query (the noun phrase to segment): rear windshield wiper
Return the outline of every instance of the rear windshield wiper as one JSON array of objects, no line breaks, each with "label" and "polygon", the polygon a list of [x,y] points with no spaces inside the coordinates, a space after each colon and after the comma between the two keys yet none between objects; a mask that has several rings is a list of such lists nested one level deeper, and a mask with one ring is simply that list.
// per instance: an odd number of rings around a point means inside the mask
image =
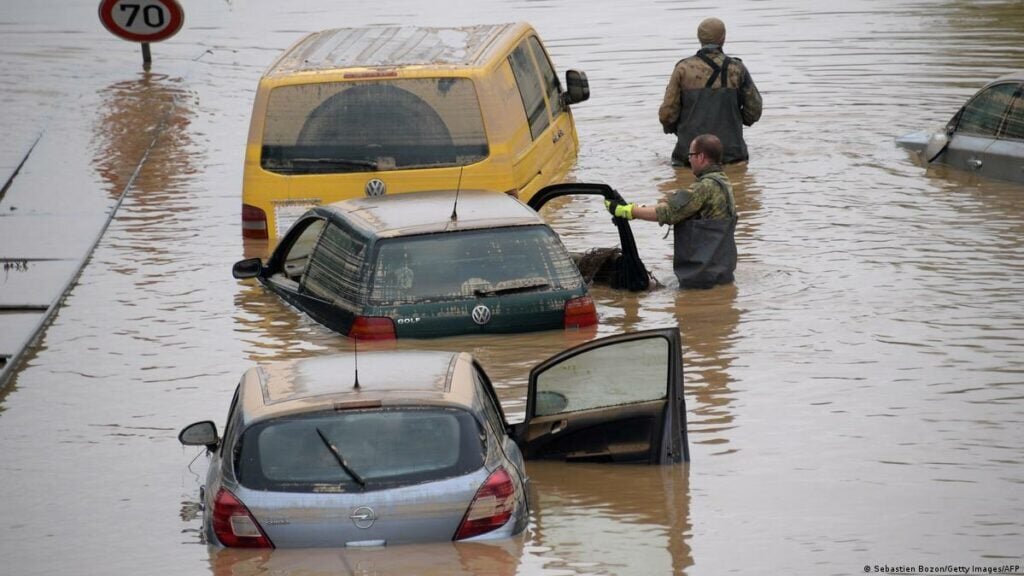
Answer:
[{"label": "rear windshield wiper", "polygon": [[299,158],[291,158],[286,161],[296,164],[314,164],[322,166],[335,167],[363,168],[376,171],[378,167],[377,161],[356,159],[330,158],[307,158],[301,157]]},{"label": "rear windshield wiper", "polygon": [[317,433],[345,472],[349,475],[363,488],[365,488],[366,483],[364,478],[362,477],[351,468],[335,445],[331,442],[319,428],[316,428]]},{"label": "rear windshield wiper", "polygon": [[545,280],[540,280],[536,281],[511,281],[501,282],[492,288],[478,288],[474,290],[474,295],[479,296],[490,296],[520,292],[525,292],[547,287],[551,284]]}]

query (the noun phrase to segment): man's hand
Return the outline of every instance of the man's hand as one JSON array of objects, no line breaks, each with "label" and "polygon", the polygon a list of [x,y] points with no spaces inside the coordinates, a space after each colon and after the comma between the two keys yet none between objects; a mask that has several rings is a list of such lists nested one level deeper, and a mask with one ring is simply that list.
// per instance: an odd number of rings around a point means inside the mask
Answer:
[{"label": "man's hand", "polygon": [[608,210],[613,216],[629,220],[633,219],[632,211],[635,205],[632,203],[625,204],[614,200],[605,200],[605,205]]}]

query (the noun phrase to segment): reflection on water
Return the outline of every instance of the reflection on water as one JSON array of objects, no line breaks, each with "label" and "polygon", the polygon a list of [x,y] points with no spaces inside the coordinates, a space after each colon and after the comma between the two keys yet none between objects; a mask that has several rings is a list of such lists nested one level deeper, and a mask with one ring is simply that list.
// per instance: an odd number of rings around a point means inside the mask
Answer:
[{"label": "reflection on water", "polygon": [[530,533],[527,546],[532,555],[523,562],[556,573],[585,574],[680,574],[693,563],[692,552],[687,540],[691,535],[689,473],[689,465],[649,466],[578,464],[532,461],[526,465],[531,479],[531,500],[534,504]]},{"label": "reflection on water", "polygon": [[306,550],[272,550],[210,549],[210,564],[213,576],[266,576],[288,574],[311,576],[398,576],[412,574],[444,576],[511,576],[516,575],[523,547],[521,538],[491,542],[469,542],[429,545],[409,545],[398,548],[350,548],[339,550],[312,549]]}]

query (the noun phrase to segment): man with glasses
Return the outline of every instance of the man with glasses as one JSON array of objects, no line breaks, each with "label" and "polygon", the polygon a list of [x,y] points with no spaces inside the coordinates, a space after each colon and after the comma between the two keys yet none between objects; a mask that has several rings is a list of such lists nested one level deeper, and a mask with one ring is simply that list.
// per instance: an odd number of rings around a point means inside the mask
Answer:
[{"label": "man with glasses", "polygon": [[606,200],[607,207],[614,217],[651,221],[674,226],[674,252],[673,267],[681,288],[706,288],[733,282],[737,258],[737,253],[734,236],[737,216],[731,183],[721,167],[723,147],[719,138],[711,134],[702,134],[690,141],[688,156],[690,167],[697,179],[688,190],[680,190],[653,206],[620,203]]},{"label": "man with glasses", "polygon": [[700,23],[697,34],[701,47],[696,54],[679,61],[674,68],[659,109],[659,120],[666,134],[676,134],[677,140],[672,156],[673,164],[689,166],[689,159],[685,154],[686,147],[697,134],[714,133],[724,142],[722,159],[726,164],[748,160],[748,153],[743,134],[743,127],[752,125],[760,119],[762,112],[762,98],[748,71],[740,59],[727,56],[723,51],[726,34],[724,22],[716,18],[707,18]]}]

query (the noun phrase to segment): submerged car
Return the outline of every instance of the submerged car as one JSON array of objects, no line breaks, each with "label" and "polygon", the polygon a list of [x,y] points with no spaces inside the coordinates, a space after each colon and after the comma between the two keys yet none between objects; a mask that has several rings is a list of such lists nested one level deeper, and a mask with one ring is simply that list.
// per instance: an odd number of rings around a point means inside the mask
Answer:
[{"label": "submerged car", "polygon": [[458,187],[493,190],[518,196],[526,202],[540,187],[563,180],[578,154],[578,138],[570,106],[589,99],[589,84],[584,72],[567,70],[564,88],[538,33],[526,22],[443,28],[400,26],[330,29],[306,35],[276,59],[260,79],[253,105],[242,184],[242,232],[248,238],[279,238],[308,207],[358,197]]},{"label": "submerged car", "polygon": [[923,163],[936,162],[991,178],[1024,182],[1024,70],[1020,70],[989,82],[966,103],[941,130],[916,132],[897,139],[897,144],[916,153]]},{"label": "submerged car", "polygon": [[423,338],[464,334],[521,332],[593,326],[598,322],[595,305],[575,263],[558,236],[535,211],[513,197],[492,192],[463,190],[409,193],[401,195],[353,199],[311,209],[293,225],[265,264],[257,257],[234,264],[234,278],[254,278],[326,327],[356,339]]},{"label": "submerged car", "polygon": [[200,491],[205,541],[218,546],[277,548],[372,546],[438,541],[506,538],[522,531],[528,522],[528,480],[523,459],[550,459],[574,462],[676,463],[689,460],[682,378],[681,340],[677,327],[616,335],[578,345],[537,365],[530,371],[524,422],[509,426],[490,379],[477,361],[467,353],[401,351],[320,357],[259,366],[245,372],[231,402],[222,438],[211,420],[184,427],[178,438],[183,445],[206,447],[210,458],[206,481]]}]

